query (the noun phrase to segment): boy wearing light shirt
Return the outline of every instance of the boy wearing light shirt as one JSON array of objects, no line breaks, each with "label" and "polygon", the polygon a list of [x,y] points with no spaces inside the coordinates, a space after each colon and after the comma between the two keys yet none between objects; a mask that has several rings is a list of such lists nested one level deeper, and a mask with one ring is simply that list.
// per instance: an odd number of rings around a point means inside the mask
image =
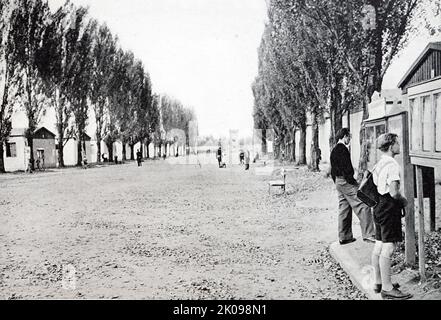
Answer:
[{"label": "boy wearing light shirt", "polygon": [[398,300],[409,299],[413,295],[399,291],[399,285],[391,283],[391,259],[397,243],[402,241],[401,218],[402,209],[407,206],[407,199],[400,194],[400,167],[394,157],[401,152],[397,134],[387,133],[378,137],[377,142],[378,149],[382,152],[382,156],[373,171],[373,180],[377,187],[379,195],[379,201],[377,205],[374,209],[374,218],[376,233],[375,239],[376,239],[371,259],[375,275],[375,284],[374,291],[381,294],[384,299],[393,299]]}]

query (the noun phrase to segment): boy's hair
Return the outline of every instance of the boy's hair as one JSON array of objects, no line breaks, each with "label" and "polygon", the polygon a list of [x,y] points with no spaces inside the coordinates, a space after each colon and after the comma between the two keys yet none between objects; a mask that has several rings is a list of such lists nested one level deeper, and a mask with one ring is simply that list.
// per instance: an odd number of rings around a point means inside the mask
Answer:
[{"label": "boy's hair", "polygon": [[336,139],[339,140],[343,139],[345,136],[349,136],[350,134],[350,132],[348,128],[343,128],[339,130],[336,135]]},{"label": "boy's hair", "polygon": [[387,133],[380,135],[377,139],[377,148],[382,151],[386,153],[389,149],[391,145],[395,144],[396,140],[397,142],[398,135],[393,133]]}]

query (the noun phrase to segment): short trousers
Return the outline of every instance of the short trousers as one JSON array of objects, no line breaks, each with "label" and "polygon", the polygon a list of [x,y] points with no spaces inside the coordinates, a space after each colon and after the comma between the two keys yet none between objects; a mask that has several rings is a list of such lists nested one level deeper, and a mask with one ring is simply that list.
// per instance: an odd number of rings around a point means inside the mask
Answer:
[{"label": "short trousers", "polygon": [[380,195],[378,204],[374,209],[374,220],[376,232],[376,240],[384,242],[403,242],[401,219],[401,209],[398,202],[394,199],[388,193],[384,195]]}]

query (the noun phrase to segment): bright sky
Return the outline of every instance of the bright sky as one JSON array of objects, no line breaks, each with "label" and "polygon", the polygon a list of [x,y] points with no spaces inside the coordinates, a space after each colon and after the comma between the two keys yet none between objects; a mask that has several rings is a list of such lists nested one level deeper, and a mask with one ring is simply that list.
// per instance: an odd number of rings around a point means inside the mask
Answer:
[{"label": "bright sky", "polygon": [[409,42],[405,48],[396,56],[391,65],[387,71],[383,80],[383,89],[395,89],[402,78],[411,66],[419,56],[428,44],[430,42],[436,42],[441,41],[441,35],[435,36],[428,36],[427,32],[423,31],[421,34],[417,35],[411,37]]},{"label": "bright sky", "polygon": [[[238,129],[245,135],[251,134],[253,125],[252,117],[253,103],[251,84],[257,73],[257,51],[263,31],[266,14],[265,0],[71,0],[74,4],[88,6],[90,15],[102,22],[106,22],[114,35],[118,35],[122,49],[133,51],[136,57],[142,60],[151,77],[154,92],[173,96],[186,106],[193,107],[197,115],[200,135],[228,135],[229,129]],[[52,10],[64,4],[64,0],[48,0]]]},{"label": "bright sky", "polygon": [[[176,98],[189,107],[193,107],[197,114],[200,135],[228,136],[229,129],[238,129],[240,136],[250,135],[253,126],[252,113],[253,99],[251,85],[257,73],[258,58],[257,53],[266,18],[266,0],[71,0],[78,5],[89,6],[91,16],[108,24],[113,33],[119,36],[121,46],[126,50],[132,50],[137,58],[142,60],[151,77],[154,91],[162,94],[166,93]],[[403,50],[391,66],[384,79],[383,89],[395,88],[398,82],[429,41],[440,40],[441,37],[430,39],[426,36],[421,36],[413,40],[408,47]],[[49,0],[50,8],[55,9],[64,3],[64,0]]]}]

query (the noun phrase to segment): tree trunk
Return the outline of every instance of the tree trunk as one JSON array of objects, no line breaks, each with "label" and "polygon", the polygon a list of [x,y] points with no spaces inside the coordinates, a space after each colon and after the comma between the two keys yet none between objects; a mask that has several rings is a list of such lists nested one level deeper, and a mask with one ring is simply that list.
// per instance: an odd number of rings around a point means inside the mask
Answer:
[{"label": "tree trunk", "polygon": [[25,72],[26,78],[24,86],[25,86],[25,104],[24,102],[27,117],[28,119],[28,127],[27,134],[28,145],[30,148],[30,153],[31,169],[33,170],[35,169],[34,160],[35,162],[34,154],[33,139],[33,135],[38,125],[36,117],[38,113],[36,105],[34,110],[34,103],[33,99],[35,98],[32,91],[32,83],[31,85],[32,80],[30,68],[30,64],[28,63],[25,68]]},{"label": "tree trunk", "polygon": [[143,140],[138,141],[140,142],[140,149],[141,157],[144,158],[144,144]]},{"label": "tree trunk", "polygon": [[[135,144],[129,144],[130,148],[130,160],[135,160],[134,153],[134,148]],[[142,147],[142,144],[141,145]]]},{"label": "tree trunk", "polygon": [[35,161],[34,157],[33,138],[32,134],[28,131],[28,135],[27,139],[28,145],[30,148],[30,155],[31,169],[34,170],[35,170],[34,161]]},{"label": "tree trunk", "polygon": [[337,133],[342,127],[342,116],[343,112],[342,107],[342,97],[340,89],[340,84],[336,82],[334,86],[331,90],[330,113],[330,124],[331,130],[329,140],[329,146],[331,151],[337,142],[335,137]]},{"label": "tree trunk", "polygon": [[60,168],[61,168],[65,167],[64,160],[64,129],[65,131],[64,122],[64,118],[63,107],[61,107],[61,104],[65,102],[65,101],[61,99],[60,93],[60,89],[57,87],[55,90],[55,95],[54,106],[56,113],[56,124],[58,136],[58,164]]},{"label": "tree trunk", "polygon": [[102,158],[101,141],[103,140],[102,136],[103,128],[104,124],[103,124],[105,100],[104,101],[100,99],[99,99],[97,103],[94,107],[95,118],[96,128],[97,151],[97,163],[101,163],[102,162]]},{"label": "tree trunk", "polygon": [[284,138],[283,145],[283,149],[284,159],[282,160],[289,160],[290,148],[290,136],[289,131],[288,131]]},{"label": "tree trunk", "polygon": [[126,144],[123,140],[122,145],[122,160],[125,161],[127,160],[126,155]]},{"label": "tree trunk", "polygon": [[311,160],[310,167],[312,171],[319,171],[318,161],[317,161],[319,154],[319,131],[317,117],[317,112],[313,109],[312,116],[312,130],[311,151]]},{"label": "tree trunk", "polygon": [[98,128],[96,132],[97,142],[97,162],[100,163],[101,163],[101,140],[102,142],[101,134],[101,130],[98,131]]},{"label": "tree trunk", "polygon": [[7,107],[8,99],[8,92],[9,88],[8,81],[8,70],[7,66],[3,72],[3,88],[2,86],[3,92],[1,93],[0,104],[0,173],[5,173],[4,154],[4,142],[5,144],[10,133],[11,127],[10,116],[12,115],[13,109]]},{"label": "tree trunk", "polygon": [[295,140],[296,135],[296,131],[297,130],[293,129],[292,134],[292,141],[291,158],[293,160],[290,160],[294,163],[296,160],[296,138]]},{"label": "tree trunk", "polygon": [[336,137],[337,132],[341,129],[342,129],[342,115],[343,117],[341,110],[330,109],[330,122],[331,130],[329,140],[329,145],[331,150],[334,147],[337,142],[335,137]]},{"label": "tree trunk", "polygon": [[0,173],[5,173],[4,156],[4,145],[2,140],[0,143]]},{"label": "tree trunk", "polygon": [[279,159],[280,157],[280,143],[278,139],[276,141],[276,138],[273,144],[273,149],[274,159]]},{"label": "tree trunk", "polygon": [[367,168],[368,154],[368,150],[367,146],[366,139],[364,139],[365,135],[365,124],[364,119],[368,119],[369,115],[368,110],[368,105],[370,102],[370,97],[365,96],[363,103],[363,113],[362,122],[360,128],[360,156],[358,168],[357,181],[360,183],[363,177],[364,172]]},{"label": "tree trunk", "polygon": [[305,165],[306,163],[306,123],[302,123],[300,126],[300,131],[299,150],[299,155],[298,164],[301,165]]},{"label": "tree trunk", "polygon": [[58,142],[58,163],[60,168],[61,168],[65,167],[64,160],[64,144],[63,140],[62,135],[59,134],[59,137],[61,137]]},{"label": "tree trunk", "polygon": [[83,159],[82,152],[82,145],[83,143],[81,137],[80,139],[81,135],[80,133],[79,136],[77,143],[77,166],[82,166],[82,157]]},{"label": "tree trunk", "polygon": [[291,147],[292,149],[292,143],[290,139],[292,135],[288,134],[287,137],[285,145],[286,145],[285,152],[286,153],[285,156],[287,161],[291,162],[292,161],[291,157],[292,153]]},{"label": "tree trunk", "polygon": [[114,141],[113,140],[111,141],[107,141],[105,142],[108,150],[109,156],[108,160],[109,162],[113,162],[114,161],[113,156],[113,145]]},{"label": "tree trunk", "polygon": [[262,145],[262,154],[265,155],[267,154],[267,144],[266,133],[266,129],[262,129],[261,143]]}]

